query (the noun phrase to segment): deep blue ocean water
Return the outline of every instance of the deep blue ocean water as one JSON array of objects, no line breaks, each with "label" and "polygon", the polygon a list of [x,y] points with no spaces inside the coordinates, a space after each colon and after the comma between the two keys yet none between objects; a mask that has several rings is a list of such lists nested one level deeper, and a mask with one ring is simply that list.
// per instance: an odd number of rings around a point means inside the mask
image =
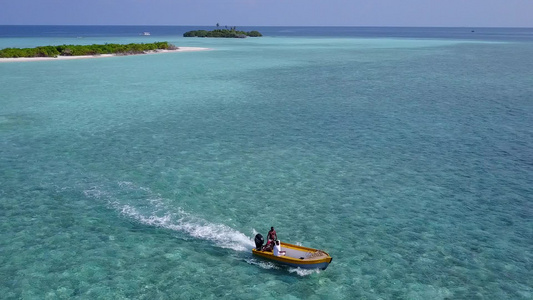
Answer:
[{"label": "deep blue ocean water", "polygon": [[[264,38],[230,39],[182,38],[183,32],[201,27],[107,26],[0,26],[0,48],[47,45],[168,41],[179,46],[208,47],[211,51],[131,56],[81,60],[0,63],[0,295],[6,299],[315,299],[533,299],[533,29],[467,28],[245,27],[237,29],[261,31]],[[281,240],[327,250],[334,260],[325,272],[284,268],[251,256],[253,236],[259,232],[264,235],[274,225]],[[152,36],[138,35],[147,30]]]}]

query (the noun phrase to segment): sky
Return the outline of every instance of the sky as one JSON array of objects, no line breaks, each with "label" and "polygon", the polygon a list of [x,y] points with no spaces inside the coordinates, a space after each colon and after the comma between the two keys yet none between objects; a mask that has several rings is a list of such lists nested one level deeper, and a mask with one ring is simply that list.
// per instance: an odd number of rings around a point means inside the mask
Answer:
[{"label": "sky", "polygon": [[404,26],[427,27],[533,27],[533,0],[0,0],[0,25],[199,25],[212,25],[217,24],[231,26]]}]

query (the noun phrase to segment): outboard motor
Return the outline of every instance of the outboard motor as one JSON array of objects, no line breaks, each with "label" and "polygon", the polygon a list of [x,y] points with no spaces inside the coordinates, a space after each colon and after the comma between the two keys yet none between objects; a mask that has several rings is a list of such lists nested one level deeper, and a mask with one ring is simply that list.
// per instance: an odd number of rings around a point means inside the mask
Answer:
[{"label": "outboard motor", "polygon": [[258,233],[255,237],[255,241],[256,249],[257,251],[261,251],[264,243],[264,239],[262,235]]}]

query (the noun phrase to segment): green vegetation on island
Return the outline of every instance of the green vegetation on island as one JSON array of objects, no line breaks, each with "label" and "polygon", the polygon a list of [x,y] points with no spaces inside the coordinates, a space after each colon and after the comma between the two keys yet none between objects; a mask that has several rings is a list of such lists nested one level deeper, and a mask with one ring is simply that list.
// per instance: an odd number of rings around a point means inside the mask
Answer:
[{"label": "green vegetation on island", "polygon": [[[263,35],[259,32],[254,30],[249,32],[236,30],[236,27],[231,27],[230,29],[216,29],[211,31],[203,30],[188,31],[183,34],[184,37],[204,37],[225,38],[237,38],[256,37],[260,37]],[[217,23],[217,28],[220,26]]]},{"label": "green vegetation on island", "polygon": [[46,57],[69,56],[79,56],[90,55],[111,54],[124,55],[143,54],[149,51],[166,50],[175,50],[179,48],[167,42],[154,42],[156,43],[137,44],[133,43],[127,44],[111,44],[75,45],[45,46],[31,48],[7,48],[0,50],[0,58],[34,57]]}]

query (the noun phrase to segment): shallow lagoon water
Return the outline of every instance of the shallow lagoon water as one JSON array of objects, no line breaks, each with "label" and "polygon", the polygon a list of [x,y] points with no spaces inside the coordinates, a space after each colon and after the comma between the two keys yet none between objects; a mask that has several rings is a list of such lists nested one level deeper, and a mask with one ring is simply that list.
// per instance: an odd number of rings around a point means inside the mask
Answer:
[{"label": "shallow lagoon water", "polygon": [[[416,38],[331,36],[274,36],[245,40],[186,39],[171,35],[152,37],[182,46],[209,47],[213,51],[163,54],[67,61],[0,63],[0,293],[8,298],[51,298],[212,299],[222,297],[245,299],[283,298],[290,299],[532,299],[533,193],[533,78],[532,43],[514,41]],[[281,240],[324,249],[335,258],[326,271],[306,271],[280,267],[251,256],[254,234],[265,233],[274,225]],[[23,46],[49,40],[68,43],[73,37],[38,37],[0,38],[0,46]],[[89,43],[144,41],[143,36],[88,37]]]}]

